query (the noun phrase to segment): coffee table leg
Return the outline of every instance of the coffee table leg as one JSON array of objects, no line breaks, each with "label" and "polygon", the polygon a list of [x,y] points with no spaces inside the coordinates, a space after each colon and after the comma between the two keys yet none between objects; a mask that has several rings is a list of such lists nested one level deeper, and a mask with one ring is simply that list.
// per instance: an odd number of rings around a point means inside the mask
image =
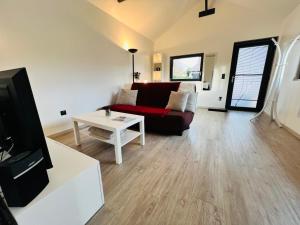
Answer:
[{"label": "coffee table leg", "polygon": [[116,164],[122,164],[122,159],[121,144],[121,140],[120,133],[119,131],[115,131],[115,144],[114,142],[115,150],[115,154]]},{"label": "coffee table leg", "polygon": [[80,135],[78,123],[77,121],[73,121],[73,125],[74,131],[75,142],[77,146],[81,144],[80,141]]},{"label": "coffee table leg", "polygon": [[145,134],[144,121],[142,121],[139,123],[140,133],[141,133],[140,138],[140,143],[141,145],[145,145]]}]

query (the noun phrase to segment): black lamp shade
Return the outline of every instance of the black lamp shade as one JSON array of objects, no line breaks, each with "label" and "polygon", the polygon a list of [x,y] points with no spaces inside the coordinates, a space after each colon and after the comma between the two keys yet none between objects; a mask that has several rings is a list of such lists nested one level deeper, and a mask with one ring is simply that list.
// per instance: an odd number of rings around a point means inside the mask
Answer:
[{"label": "black lamp shade", "polygon": [[129,51],[129,52],[133,54],[137,52],[139,50],[137,49],[132,48],[127,50]]}]

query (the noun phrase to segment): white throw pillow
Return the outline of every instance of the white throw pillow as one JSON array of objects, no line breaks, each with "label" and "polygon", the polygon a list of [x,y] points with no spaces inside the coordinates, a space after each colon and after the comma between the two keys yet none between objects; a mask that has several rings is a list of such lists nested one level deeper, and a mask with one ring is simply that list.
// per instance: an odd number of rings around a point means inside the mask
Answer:
[{"label": "white throw pillow", "polygon": [[116,102],[116,104],[131,105],[136,105],[137,96],[138,92],[138,90],[133,90],[121,89],[119,92]]},{"label": "white throw pillow", "polygon": [[198,93],[190,92],[189,93],[189,94],[186,106],[185,111],[189,111],[195,113],[196,111],[197,101]]},{"label": "white throw pillow", "polygon": [[169,98],[168,105],[167,103],[166,109],[170,109],[178,111],[184,112],[186,107],[189,94],[190,93],[182,92],[176,92],[172,91]]}]

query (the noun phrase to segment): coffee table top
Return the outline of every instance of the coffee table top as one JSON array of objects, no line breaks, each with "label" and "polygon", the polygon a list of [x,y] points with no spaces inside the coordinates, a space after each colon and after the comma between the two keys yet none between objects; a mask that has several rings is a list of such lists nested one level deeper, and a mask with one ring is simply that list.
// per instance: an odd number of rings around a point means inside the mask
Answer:
[{"label": "coffee table top", "polygon": [[[125,129],[137,123],[144,121],[144,116],[142,116],[131,114],[112,111],[110,116],[106,116],[105,110],[99,110],[99,111],[88,113],[81,115],[72,117],[72,120],[78,122],[86,124],[92,126],[112,131]],[[119,117],[124,117],[129,118],[124,121],[119,121],[113,120]]]}]

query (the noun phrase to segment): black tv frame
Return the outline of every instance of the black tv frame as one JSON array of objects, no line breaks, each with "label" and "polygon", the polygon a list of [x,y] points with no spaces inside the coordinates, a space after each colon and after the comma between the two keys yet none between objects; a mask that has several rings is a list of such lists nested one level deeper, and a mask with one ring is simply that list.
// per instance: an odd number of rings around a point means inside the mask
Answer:
[{"label": "black tv frame", "polygon": [[[24,151],[35,151],[41,149],[43,153],[44,158],[46,167],[49,169],[53,167],[40,120],[34,98],[29,79],[27,73],[26,68],[20,68],[18,69],[8,70],[0,72],[0,95],[3,95],[7,91],[12,108],[10,113],[10,117],[13,113],[14,122],[13,125],[14,133],[17,134],[14,141],[17,143],[17,147],[12,151],[12,155],[18,154]],[[6,117],[0,111],[0,116],[3,123],[7,117]],[[5,96],[0,96],[2,98]]]}]

